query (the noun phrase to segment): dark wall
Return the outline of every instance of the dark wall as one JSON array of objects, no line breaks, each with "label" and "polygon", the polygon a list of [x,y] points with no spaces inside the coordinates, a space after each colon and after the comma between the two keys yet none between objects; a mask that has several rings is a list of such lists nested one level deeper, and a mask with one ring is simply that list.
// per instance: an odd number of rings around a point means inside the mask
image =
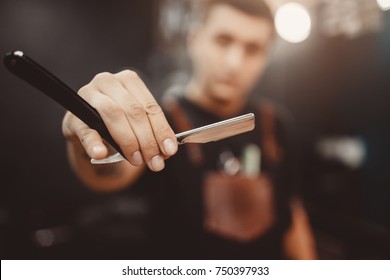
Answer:
[{"label": "dark wall", "polygon": [[[86,254],[91,258],[103,256],[97,252],[93,252],[90,248],[99,247],[103,252],[109,245],[103,242],[110,233],[105,232],[103,220],[117,212],[131,221],[134,209],[115,209],[117,195],[101,195],[91,192],[76,179],[68,165],[65,153],[65,143],[61,131],[61,125],[64,109],[23,81],[18,79],[1,66],[0,71],[0,132],[1,175],[0,184],[0,250],[2,258],[44,258],[48,256],[60,258],[77,258],[75,251],[81,257]],[[0,5],[0,55],[13,50],[20,50],[46,67],[71,87],[77,89],[86,83],[97,73],[103,71],[115,72],[125,67],[131,67],[147,73],[146,61],[151,49],[154,32],[156,1],[151,0],[129,1],[124,0],[104,1],[80,1],[72,0],[64,1],[30,0],[21,1],[1,0]],[[120,231],[131,240],[132,236],[139,241],[140,234],[123,227]],[[86,234],[92,230],[96,231],[93,235]],[[129,199],[135,199],[132,193]],[[90,240],[92,235],[96,240]],[[122,195],[121,199],[128,199]],[[88,246],[88,242],[95,245]]]},{"label": "dark wall", "polygon": [[[264,92],[285,104],[295,118],[298,138],[297,147],[301,156],[301,185],[314,226],[317,230],[333,236],[337,248],[334,258],[390,258],[390,174],[389,170],[390,162],[390,129],[390,13],[386,12],[383,18],[383,25],[380,30],[349,38],[341,35],[333,37],[325,36],[321,31],[318,13],[314,15],[315,22],[311,36],[305,42],[295,45],[279,41],[278,50],[261,87]],[[326,159],[318,153],[317,145],[320,140],[337,137],[352,137],[361,141],[364,147],[365,156],[360,165],[352,168],[339,161]]]}]

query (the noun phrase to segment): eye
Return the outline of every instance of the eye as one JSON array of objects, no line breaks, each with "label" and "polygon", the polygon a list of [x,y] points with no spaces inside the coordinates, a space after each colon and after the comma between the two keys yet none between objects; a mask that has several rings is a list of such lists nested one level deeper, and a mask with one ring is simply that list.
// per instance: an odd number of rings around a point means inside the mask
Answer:
[{"label": "eye", "polygon": [[247,54],[250,55],[255,55],[259,53],[263,52],[264,48],[261,46],[257,44],[248,44],[245,49]]},{"label": "eye", "polygon": [[216,37],[215,40],[218,45],[224,47],[224,46],[228,46],[232,41],[232,38],[226,35],[220,35]]}]

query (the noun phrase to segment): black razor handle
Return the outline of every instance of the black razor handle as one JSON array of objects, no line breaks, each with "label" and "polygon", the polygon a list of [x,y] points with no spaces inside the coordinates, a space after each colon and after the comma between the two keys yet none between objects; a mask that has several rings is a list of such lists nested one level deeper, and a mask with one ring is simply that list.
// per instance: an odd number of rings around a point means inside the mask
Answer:
[{"label": "black razor handle", "polygon": [[124,155],[117,143],[113,139],[99,114],[95,108],[94,108],[81,97],[77,93],[55,76],[36,62],[19,51],[15,51],[5,55],[4,59],[4,63],[8,70],[34,87],[39,90],[71,112],[85,123],[91,128],[96,130],[100,135],[104,139],[114,148],[124,156]]}]

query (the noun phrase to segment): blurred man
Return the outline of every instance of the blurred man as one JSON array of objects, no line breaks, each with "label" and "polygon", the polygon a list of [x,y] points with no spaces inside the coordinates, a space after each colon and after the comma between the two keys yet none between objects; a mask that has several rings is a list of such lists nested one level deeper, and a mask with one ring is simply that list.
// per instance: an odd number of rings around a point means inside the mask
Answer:
[{"label": "blurred man", "polygon": [[[274,36],[273,17],[267,5],[261,0],[208,0],[200,2],[197,19],[188,36],[188,52],[193,64],[193,74],[181,97],[170,101],[162,109],[137,74],[130,71],[123,71],[115,74],[105,73],[98,74],[91,82],[80,89],[79,94],[99,112],[111,134],[122,150],[128,161],[101,166],[91,165],[90,158],[101,159],[109,156],[110,150],[100,136],[69,112],[64,117],[63,132],[67,140],[69,159],[74,170],[87,185],[99,191],[114,191],[124,189],[136,183],[150,192],[153,212],[153,231],[158,248],[151,252],[151,257],[184,258],[201,258],[310,259],[315,258],[314,242],[305,212],[299,200],[294,198],[290,178],[291,159],[285,125],[274,105],[269,102],[254,104],[249,101],[249,93],[264,72],[270,47]],[[256,116],[256,129],[251,132],[216,142],[202,145],[191,144],[178,147],[174,133],[204,125],[253,111]],[[247,173],[244,166],[248,158],[254,159],[250,166],[258,166],[258,170]]]}]

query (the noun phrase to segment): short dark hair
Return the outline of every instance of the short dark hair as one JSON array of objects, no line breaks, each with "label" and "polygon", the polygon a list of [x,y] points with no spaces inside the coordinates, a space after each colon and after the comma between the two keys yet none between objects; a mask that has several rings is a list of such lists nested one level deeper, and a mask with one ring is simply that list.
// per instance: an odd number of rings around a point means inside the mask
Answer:
[{"label": "short dark hair", "polygon": [[263,0],[197,0],[192,2],[195,4],[194,8],[195,16],[198,21],[202,21],[206,20],[209,13],[212,8],[217,5],[222,4],[228,5],[241,11],[249,15],[260,17],[267,20],[272,24],[274,23],[274,17],[272,12],[268,4]]}]

